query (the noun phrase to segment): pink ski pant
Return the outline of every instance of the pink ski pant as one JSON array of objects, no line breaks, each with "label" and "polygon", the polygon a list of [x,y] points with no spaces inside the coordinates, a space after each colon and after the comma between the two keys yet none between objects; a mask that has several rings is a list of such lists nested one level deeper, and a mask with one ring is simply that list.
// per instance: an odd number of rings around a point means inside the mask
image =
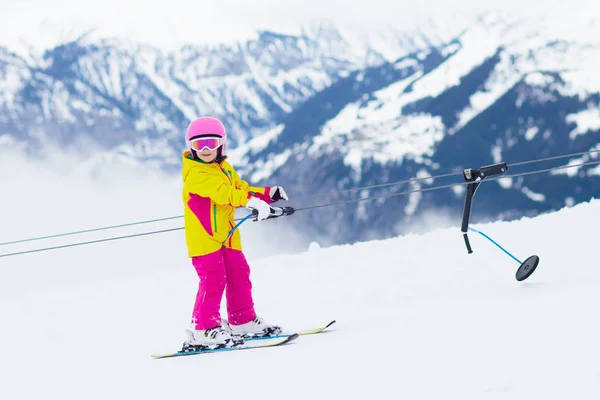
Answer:
[{"label": "pink ski pant", "polygon": [[227,248],[222,248],[216,252],[206,255],[191,258],[200,280],[192,317],[192,322],[197,330],[205,330],[221,325],[220,307],[223,294],[226,288],[226,302],[229,322],[234,325],[240,325],[253,320],[256,316],[251,292],[252,286],[250,279],[250,269],[244,254],[240,251]]}]

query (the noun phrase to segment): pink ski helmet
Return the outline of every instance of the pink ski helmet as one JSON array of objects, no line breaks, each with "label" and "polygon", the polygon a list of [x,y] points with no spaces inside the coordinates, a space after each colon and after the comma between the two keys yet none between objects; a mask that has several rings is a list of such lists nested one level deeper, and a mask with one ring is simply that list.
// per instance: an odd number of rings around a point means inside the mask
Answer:
[{"label": "pink ski helmet", "polygon": [[212,117],[201,117],[192,121],[187,128],[186,137],[186,145],[192,151],[191,140],[200,137],[218,137],[221,141],[221,154],[224,154],[227,140],[227,135],[225,127],[219,119]]}]

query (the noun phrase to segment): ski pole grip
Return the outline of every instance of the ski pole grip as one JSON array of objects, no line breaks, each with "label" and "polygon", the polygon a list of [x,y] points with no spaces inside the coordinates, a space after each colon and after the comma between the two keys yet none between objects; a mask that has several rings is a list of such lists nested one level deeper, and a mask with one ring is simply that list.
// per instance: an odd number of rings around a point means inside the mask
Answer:
[{"label": "ski pole grip", "polygon": [[[292,207],[270,207],[270,214],[268,218],[266,219],[280,218],[278,217],[292,215],[295,211],[296,210]],[[259,217],[258,216],[258,210],[254,209],[252,209],[252,216],[255,218]]]},{"label": "ski pole grip", "polygon": [[[282,209],[278,207],[270,207],[270,214],[268,218],[267,216],[267,219],[271,219],[281,217],[279,216],[285,215]],[[257,218],[259,213],[257,209],[252,209],[252,217]]]}]

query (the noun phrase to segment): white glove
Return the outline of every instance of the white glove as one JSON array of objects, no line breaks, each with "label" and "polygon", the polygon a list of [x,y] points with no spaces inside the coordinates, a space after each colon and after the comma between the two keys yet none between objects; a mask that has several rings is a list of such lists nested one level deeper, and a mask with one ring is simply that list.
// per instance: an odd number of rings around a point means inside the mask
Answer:
[{"label": "white glove", "polygon": [[280,200],[284,200],[287,201],[288,197],[284,190],[281,186],[273,186],[270,188],[269,195],[270,199],[275,202]]},{"label": "white glove", "polygon": [[246,208],[250,210],[254,210],[254,209],[258,211],[258,217],[257,215],[258,220],[263,220],[269,217],[271,213],[271,209],[269,205],[264,201],[256,197],[251,197],[247,203]]}]

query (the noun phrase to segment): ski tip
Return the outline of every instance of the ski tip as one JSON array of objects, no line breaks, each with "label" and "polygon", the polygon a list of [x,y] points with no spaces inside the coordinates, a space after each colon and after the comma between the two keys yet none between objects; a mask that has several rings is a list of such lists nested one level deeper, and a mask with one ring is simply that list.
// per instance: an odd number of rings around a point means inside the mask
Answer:
[{"label": "ski tip", "polygon": [[173,356],[172,354],[155,354],[151,355],[152,360],[153,359],[156,359],[165,358]]},{"label": "ski tip", "polygon": [[299,337],[299,334],[297,333],[295,333],[287,337],[287,340],[283,343],[288,343],[295,340]]},{"label": "ski tip", "polygon": [[325,329],[329,328],[331,326],[336,323],[336,320],[332,320],[332,321],[328,323],[325,327]]}]

